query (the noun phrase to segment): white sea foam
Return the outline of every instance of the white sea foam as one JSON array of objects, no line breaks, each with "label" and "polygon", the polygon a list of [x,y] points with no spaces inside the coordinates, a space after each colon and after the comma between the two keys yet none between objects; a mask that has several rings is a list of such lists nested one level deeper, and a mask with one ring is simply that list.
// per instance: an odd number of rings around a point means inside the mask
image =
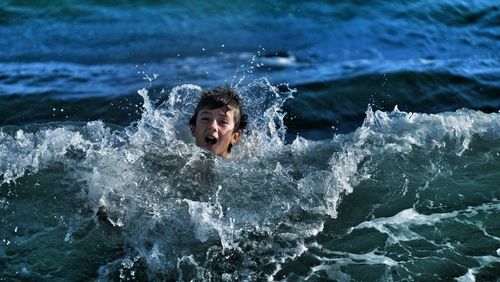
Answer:
[{"label": "white sea foam", "polygon": [[[470,206],[465,209],[446,213],[423,214],[419,213],[412,208],[404,210],[391,217],[382,217],[363,222],[349,229],[349,233],[355,230],[371,228],[375,229],[381,233],[388,235],[388,244],[394,244],[403,241],[415,240],[424,238],[416,232],[411,230],[411,226],[426,225],[435,225],[446,220],[451,220],[461,222],[475,224],[467,219],[476,215],[480,212],[488,214],[491,213],[498,213],[500,210],[500,204],[497,200],[492,202],[473,207]],[[500,241],[500,238],[492,237],[496,240]]]},{"label": "white sea foam", "polygon": [[[105,208],[108,222],[119,230],[126,252],[114,261],[104,263],[99,272],[104,281],[116,273],[123,279],[137,279],[137,270],[144,269],[151,279],[194,278],[259,280],[277,278],[290,261],[299,260],[310,251],[309,245],[323,234],[328,226],[340,219],[339,211],[344,200],[361,188],[365,196],[374,193],[370,189],[388,189],[391,197],[416,197],[409,207],[395,208],[391,216],[361,220],[343,236],[352,236],[357,231],[372,229],[388,237],[381,247],[388,247],[421,239],[442,250],[456,251],[457,245],[430,239],[414,227],[454,223],[471,226],[489,240],[500,240],[481,222],[485,216],[497,216],[500,207],[496,199],[457,209],[452,206],[434,210],[425,205],[426,194],[434,192],[432,183],[445,173],[452,174],[447,157],[457,162],[466,157],[474,158],[479,142],[494,142],[498,141],[499,113],[487,114],[467,110],[433,115],[401,112],[396,108],[391,112],[367,110],[365,123],[351,134],[338,134],[329,140],[313,141],[298,137],[290,144],[285,142],[286,129],[281,108],[294,91],[280,91],[266,80],[259,80],[240,88],[245,105],[251,118],[249,126],[250,131],[234,149],[232,160],[222,160],[195,146],[187,124],[201,90],[197,85],[187,85],[174,88],[164,104],[157,106],[149,99],[147,88],[139,91],[144,100],[142,117],[135,124],[114,130],[100,121],[78,124],[55,124],[29,128],[5,128],[0,131],[0,171],[3,183],[11,189],[30,189],[43,192],[51,197],[50,187],[32,184],[12,186],[14,182],[32,175],[42,179],[51,175],[45,170],[55,165],[60,166],[55,182],[62,186],[70,179],[78,191],[61,197],[72,206],[82,206],[55,226],[63,229],[61,241],[77,246],[81,231],[89,221],[98,222],[93,217],[101,207]],[[327,255],[316,255],[321,264],[312,266],[310,276],[348,281],[353,275],[342,266],[363,265],[381,265],[390,269],[406,268],[405,262],[383,250],[372,248],[358,252],[320,250]],[[494,253],[469,257],[479,262],[480,267],[463,276],[471,278],[480,269],[496,263],[499,255],[497,246]],[[369,214],[387,203],[378,201],[374,206],[363,202],[355,204],[361,214],[369,209]],[[494,162],[499,158],[494,148],[480,156],[483,163]],[[0,204],[1,209],[14,209],[19,203],[5,195]],[[25,233],[27,228],[20,225],[15,233],[3,237]],[[455,193],[463,198],[472,199],[466,190]],[[385,175],[387,163],[395,171]],[[421,183],[415,184],[416,178],[425,178]],[[5,252],[6,245],[0,245],[0,252]]]}]

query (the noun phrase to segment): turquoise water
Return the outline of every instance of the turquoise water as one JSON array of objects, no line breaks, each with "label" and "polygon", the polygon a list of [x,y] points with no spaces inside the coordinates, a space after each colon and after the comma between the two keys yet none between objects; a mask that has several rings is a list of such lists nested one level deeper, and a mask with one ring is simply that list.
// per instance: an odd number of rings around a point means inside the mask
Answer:
[{"label": "turquoise water", "polygon": [[[135,2],[103,3],[67,1],[32,3],[24,1],[8,1],[0,5],[0,259],[0,280],[137,281],[254,281],[271,280],[300,281],[496,281],[500,275],[500,112],[498,43],[500,7],[493,1],[392,2],[384,1],[352,2],[222,2],[196,5],[183,3]],[[226,162],[195,146],[187,125],[201,90],[225,83],[236,86],[250,115],[249,129]],[[104,207],[107,217],[99,217]]]}]

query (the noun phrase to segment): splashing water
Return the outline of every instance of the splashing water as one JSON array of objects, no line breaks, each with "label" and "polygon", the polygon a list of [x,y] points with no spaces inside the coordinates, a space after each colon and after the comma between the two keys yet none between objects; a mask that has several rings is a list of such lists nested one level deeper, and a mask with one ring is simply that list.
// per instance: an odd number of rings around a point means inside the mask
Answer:
[{"label": "splashing water", "polygon": [[[499,234],[493,234],[499,223],[491,222],[491,217],[498,218],[500,190],[491,188],[498,179],[498,165],[500,158],[499,115],[466,110],[432,115],[395,111],[385,112],[367,110],[364,124],[351,134],[337,134],[331,140],[313,141],[298,137],[291,143],[286,143],[283,104],[295,93],[284,85],[277,87],[262,79],[238,88],[250,119],[249,130],[235,147],[230,160],[223,160],[195,146],[187,122],[201,93],[201,88],[195,85],[184,85],[173,88],[165,103],[154,105],[145,88],[137,92],[144,98],[142,118],[125,128],[99,122],[40,124],[21,127],[3,127],[0,132],[0,174],[1,178],[0,211],[3,228],[0,232],[0,264],[6,266],[0,276],[16,279],[50,279],[61,277],[68,279],[127,280],[258,280],[322,278],[364,280],[359,275],[359,266],[371,266],[377,269],[370,278],[404,277],[424,273],[428,266],[416,267],[419,246],[404,246],[409,243],[427,242],[446,254],[451,262],[466,260],[471,262],[450,271],[456,277],[474,276],[498,263]],[[482,253],[471,255],[429,228],[454,224],[472,225],[491,240]],[[478,179],[467,178],[469,171],[482,171]],[[459,188],[451,195],[447,187],[452,183]],[[365,234],[367,243],[359,243],[360,232]],[[107,213],[104,220],[97,219],[102,212]],[[422,255],[421,262],[431,258]]]}]

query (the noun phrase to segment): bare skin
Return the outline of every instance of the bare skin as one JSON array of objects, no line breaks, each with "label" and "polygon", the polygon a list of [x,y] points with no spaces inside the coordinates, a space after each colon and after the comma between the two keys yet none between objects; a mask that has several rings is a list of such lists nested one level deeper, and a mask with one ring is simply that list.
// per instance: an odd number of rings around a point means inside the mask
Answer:
[{"label": "bare skin", "polygon": [[196,141],[196,145],[205,148],[214,154],[227,159],[231,156],[228,150],[230,144],[235,145],[239,140],[242,134],[242,130],[234,131],[235,123],[234,114],[235,116],[235,111],[231,109],[228,110],[223,108],[217,108],[212,110],[206,109],[200,110],[197,116],[195,127],[191,128],[192,134]]}]

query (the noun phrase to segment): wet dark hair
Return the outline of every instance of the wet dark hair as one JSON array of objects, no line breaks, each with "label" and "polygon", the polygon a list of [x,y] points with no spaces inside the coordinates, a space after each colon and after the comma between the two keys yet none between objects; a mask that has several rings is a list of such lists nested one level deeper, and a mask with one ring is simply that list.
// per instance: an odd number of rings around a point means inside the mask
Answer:
[{"label": "wet dark hair", "polygon": [[200,99],[193,115],[189,120],[189,124],[191,128],[195,128],[196,124],[197,117],[200,110],[205,109],[213,110],[219,108],[224,108],[228,111],[231,110],[235,110],[234,120],[235,124],[233,132],[240,130],[244,130],[247,125],[248,121],[247,120],[248,118],[241,104],[240,97],[235,89],[227,85],[226,85],[207,91],[203,91]]}]

